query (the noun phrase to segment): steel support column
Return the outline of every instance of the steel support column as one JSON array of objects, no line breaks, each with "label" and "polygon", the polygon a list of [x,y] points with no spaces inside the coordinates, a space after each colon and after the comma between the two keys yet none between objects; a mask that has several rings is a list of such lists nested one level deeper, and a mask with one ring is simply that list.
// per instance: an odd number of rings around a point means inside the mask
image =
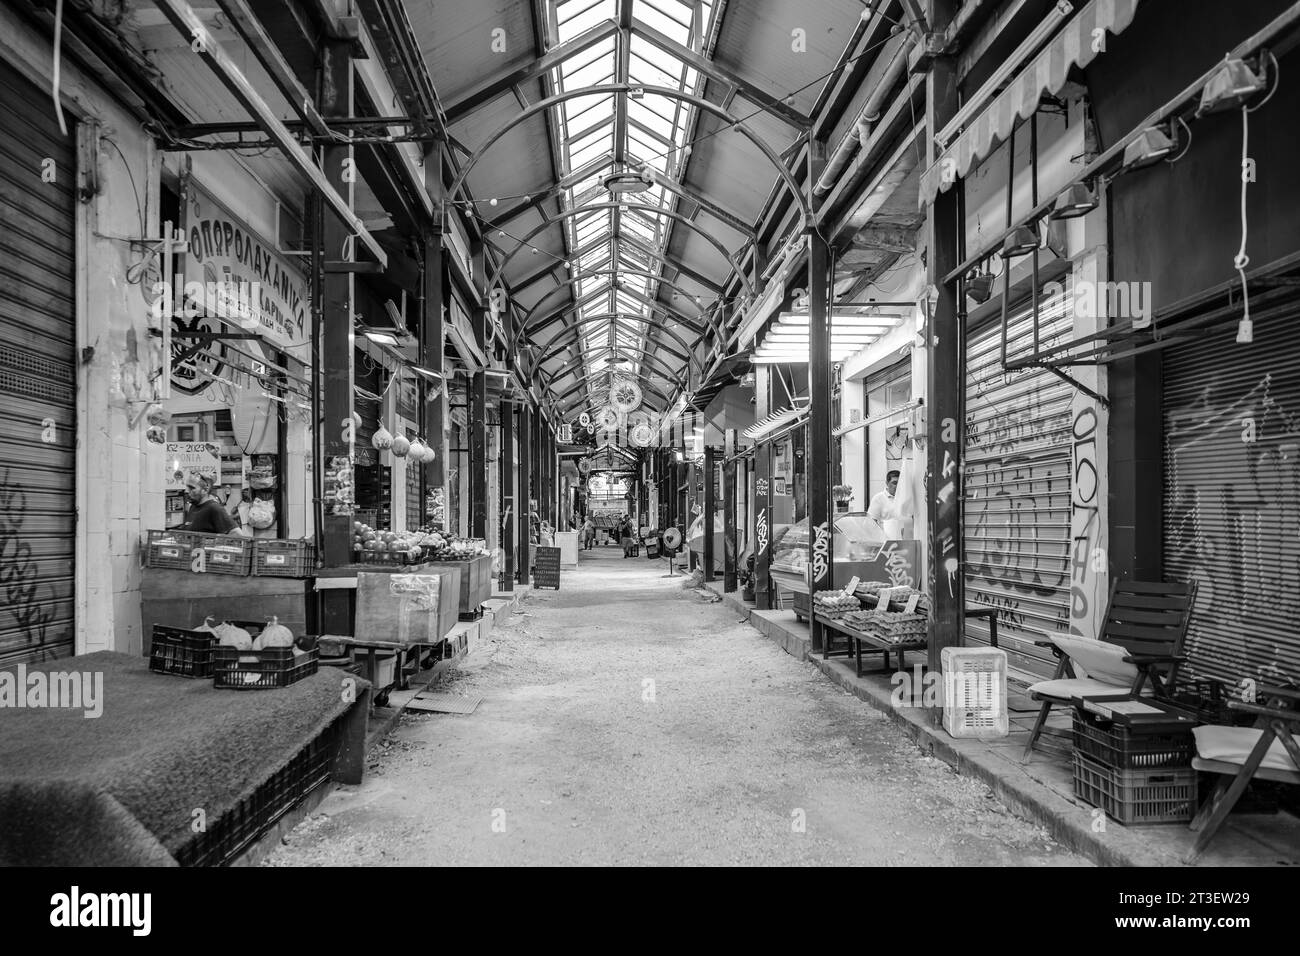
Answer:
[{"label": "steel support column", "polygon": [[499,487],[500,509],[500,530],[499,534],[502,559],[499,583],[501,590],[508,592],[513,590],[515,563],[515,534],[514,435],[513,424],[514,404],[503,400],[499,405],[500,428]]},{"label": "steel support column", "polygon": [[[770,492],[771,472],[771,442],[758,444],[754,451],[755,467],[755,498],[753,538],[754,544],[754,587],[756,608],[762,610],[772,607],[770,568],[771,552],[771,496]],[[755,372],[755,390],[756,400],[755,419],[760,420],[770,413],[769,400],[770,368],[766,365],[759,365]]]},{"label": "steel support column", "polygon": [[[963,317],[959,310],[957,280],[946,282],[942,279],[961,262],[959,199],[963,186],[940,193],[929,208],[926,229],[929,316],[926,330],[928,395],[927,500],[929,535],[929,588],[932,601],[928,661],[931,670],[939,671],[943,646],[961,646],[964,628],[963,537],[960,500],[964,427],[964,352]],[[956,66],[952,58],[942,56],[933,62],[927,80],[928,165],[936,160],[939,151],[932,132],[944,128],[958,108]],[[935,31],[945,30],[959,5],[955,0],[930,0],[931,22]],[[932,721],[940,718],[937,710],[931,712]]]},{"label": "steel support column", "polygon": [[[470,536],[487,539],[488,507],[487,418],[487,375],[481,368],[472,375],[470,405]],[[485,349],[487,313],[485,309],[474,307],[471,321],[476,343],[481,352]]]},{"label": "steel support column", "polygon": [[715,580],[714,563],[714,525],[716,509],[716,446],[705,446],[704,454],[703,542],[702,540],[704,581],[711,582]]},{"label": "steel support column", "polygon": [[[449,373],[445,366],[445,314],[448,281],[440,220],[426,237],[424,252],[423,295],[420,342],[421,364],[425,368],[443,377],[425,384],[426,394],[435,395],[423,405],[425,440],[436,454],[433,460],[424,465],[424,522],[444,532],[448,526],[447,464],[448,446],[446,433]],[[425,155],[426,188],[437,209],[442,198],[443,186],[440,173],[443,147],[440,142]]]},{"label": "steel support column", "polygon": [[724,550],[724,591],[729,593],[737,590],[737,552],[735,536],[736,528],[736,467],[737,433],[735,429],[725,429],[724,434],[723,490],[724,524],[723,542]]},{"label": "steel support column", "polygon": [[517,408],[519,441],[519,462],[517,484],[519,523],[517,573],[517,580],[526,586],[530,580],[530,550],[529,487],[532,452],[531,427],[531,409],[525,405]]},{"label": "steel support column", "polygon": [[[824,237],[814,227],[809,238],[810,247],[808,280],[810,321],[809,334],[809,366],[810,410],[808,424],[809,445],[805,463],[807,478],[808,526],[811,532],[809,562],[810,600],[819,591],[832,587],[833,524],[830,465],[832,457],[832,433],[830,338],[830,251]],[[825,162],[825,142],[813,139],[809,153],[809,183],[818,182]],[[823,627],[810,617],[812,651],[820,651],[825,647]]]},{"label": "steel support column", "polygon": [[[354,306],[354,273],[325,271],[322,284],[321,370],[324,389],[321,443],[323,473],[349,470],[353,446],[354,351],[352,337]],[[323,47],[318,79],[323,113],[330,118],[350,118],[353,111],[353,71],[347,43],[326,42]],[[322,564],[329,568],[351,563],[352,507],[329,508],[322,501]],[[322,233],[323,260],[346,260],[354,247],[342,218],[327,210],[324,198],[319,192],[314,196]],[[354,185],[346,174],[352,162],[352,147],[345,145],[325,146],[321,154],[324,178],[351,209]]]}]

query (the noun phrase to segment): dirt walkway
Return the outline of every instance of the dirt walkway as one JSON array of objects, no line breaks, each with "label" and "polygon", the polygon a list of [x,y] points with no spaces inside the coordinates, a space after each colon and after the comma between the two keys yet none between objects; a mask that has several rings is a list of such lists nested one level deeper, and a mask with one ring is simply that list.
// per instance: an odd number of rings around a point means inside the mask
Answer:
[{"label": "dirt walkway", "polygon": [[1009,814],[984,786],[921,754],[888,720],[773,645],[723,607],[663,577],[665,565],[608,548],[582,554],[581,569],[564,573],[563,591],[531,592],[519,613],[470,653],[447,689],[486,698],[472,716],[409,715],[374,755],[364,784],[333,792],[270,860],[269,865],[660,864],[1087,865],[1037,828]]}]

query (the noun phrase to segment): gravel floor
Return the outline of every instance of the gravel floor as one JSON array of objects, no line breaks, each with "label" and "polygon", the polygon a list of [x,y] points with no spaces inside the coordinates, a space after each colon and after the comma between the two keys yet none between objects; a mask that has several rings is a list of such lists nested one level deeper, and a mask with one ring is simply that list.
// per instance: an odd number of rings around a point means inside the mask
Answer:
[{"label": "gravel floor", "polygon": [[372,755],[364,784],[336,789],[287,839],[266,865],[568,865],[653,864],[1088,865],[1050,839],[1041,829],[1012,815],[981,785],[916,750],[887,719],[780,650],[725,608],[663,576],[666,566],[608,548],[583,553],[579,570],[564,572],[563,590],[530,593],[518,614],[472,651],[443,690],[484,695],[473,716],[409,715]]}]

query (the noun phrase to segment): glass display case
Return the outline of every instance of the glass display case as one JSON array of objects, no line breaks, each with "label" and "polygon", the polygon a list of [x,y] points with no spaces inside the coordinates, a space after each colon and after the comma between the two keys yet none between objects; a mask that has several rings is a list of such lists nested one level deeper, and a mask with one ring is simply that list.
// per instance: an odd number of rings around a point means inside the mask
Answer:
[{"label": "glass display case", "polygon": [[[887,542],[883,529],[877,520],[864,512],[836,515],[833,542],[833,561],[837,564],[848,562],[874,562]],[[774,542],[771,573],[782,587],[807,594],[807,565],[810,541],[808,522],[806,518],[789,527],[788,531],[778,542]]]},{"label": "glass display case", "polygon": [[[836,515],[832,549],[831,587],[844,587],[855,576],[864,581],[873,580],[888,581],[891,585],[922,586],[917,566],[919,554],[918,543],[913,540],[888,539],[879,521],[863,511]],[[770,575],[780,589],[794,593],[796,615],[807,617],[809,603],[808,558],[810,540],[807,518],[789,527],[786,533],[774,541]]]}]

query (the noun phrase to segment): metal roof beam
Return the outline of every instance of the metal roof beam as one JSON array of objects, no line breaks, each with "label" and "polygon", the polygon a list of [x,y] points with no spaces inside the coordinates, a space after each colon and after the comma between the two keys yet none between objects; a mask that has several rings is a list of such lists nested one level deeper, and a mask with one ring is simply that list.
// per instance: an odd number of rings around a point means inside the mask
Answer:
[{"label": "metal roof beam", "polygon": [[776,116],[796,129],[802,131],[811,127],[813,120],[785,102],[776,98],[718,64],[663,34],[641,21],[636,22],[635,32],[660,49],[676,57],[699,72],[718,82],[732,87],[764,110]]},{"label": "metal roof beam", "polygon": [[[598,321],[607,322],[616,317],[616,312],[600,316],[590,316],[579,322],[566,326],[543,345],[537,346],[542,355],[532,367],[537,368],[560,352],[564,347],[557,344],[571,334],[580,340],[579,330],[583,325],[594,324]],[[685,363],[691,363],[691,348],[681,337],[669,332],[675,340],[686,352],[679,352],[661,343],[658,345],[661,350]],[[655,327],[660,331],[668,331],[660,327]],[[644,350],[638,343],[637,349]]]},{"label": "metal roof beam", "polygon": [[320,193],[331,210],[370,252],[381,265],[387,265],[387,256],[382,247],[353,212],[348,201],[335,190],[324,173],[307,154],[211,33],[186,0],[156,0],[158,7],[186,40],[192,42],[202,40],[199,55],[235,98],[259,123],[303,180]]},{"label": "metal roof beam", "polygon": [[661,253],[640,241],[633,235],[627,235],[622,237],[634,248],[639,250],[657,261],[674,269],[681,274],[704,286],[716,295],[721,295],[722,287],[712,280],[684,264],[666,252]]},{"label": "metal roof beam", "polygon": [[750,239],[754,238],[756,234],[755,228],[737,214],[696,192],[684,184],[650,168],[650,175],[654,182],[680,198],[690,201],[726,225]]},{"label": "metal roof beam", "polygon": [[513,206],[486,223],[486,228],[498,229],[531,209],[540,207],[543,203],[590,176],[613,164],[612,154],[607,153],[594,159],[561,179],[553,185],[545,188]]},{"label": "metal roof beam", "polygon": [[541,76],[571,57],[615,34],[619,30],[616,21],[608,20],[596,25],[585,33],[562,44],[523,66],[504,72],[482,84],[446,109],[447,124],[454,124],[512,88]]}]

